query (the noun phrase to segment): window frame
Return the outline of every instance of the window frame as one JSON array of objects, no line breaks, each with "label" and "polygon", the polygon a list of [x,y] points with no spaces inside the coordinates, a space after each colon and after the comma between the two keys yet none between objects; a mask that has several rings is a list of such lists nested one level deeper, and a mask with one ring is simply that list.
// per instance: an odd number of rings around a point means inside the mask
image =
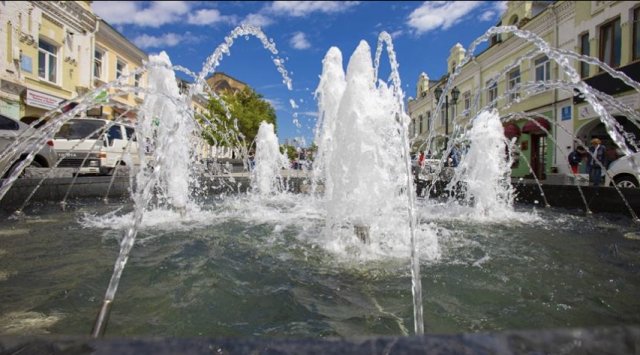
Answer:
[{"label": "window frame", "polygon": [[[38,76],[40,79],[57,85],[59,76],[58,73],[59,69],[58,60],[59,55],[60,47],[53,42],[43,38],[39,38],[38,45]],[[41,44],[46,44],[54,49],[56,53],[48,51],[46,48],[42,48]],[[55,59],[54,60],[54,69],[51,73],[51,58]],[[44,56],[44,63],[41,63],[41,54],[45,55]],[[41,73],[41,68],[44,64],[44,72],[42,77]],[[53,74],[53,80],[50,79]]]},{"label": "window frame", "polygon": [[[125,75],[127,68],[127,63],[123,60],[119,58],[118,57],[116,61],[115,74],[115,79],[119,79],[121,76]],[[120,70],[119,68],[120,64],[122,64],[122,68]]]},{"label": "window frame", "polygon": [[[519,85],[521,82],[521,72],[518,66],[507,73],[508,77],[507,84],[507,90],[509,93],[509,102],[512,103],[520,98]],[[514,76],[514,73],[518,74]]]},{"label": "window frame", "polygon": [[635,7],[632,11],[632,15],[631,20],[633,21],[632,26],[632,61],[640,60],[640,43],[638,43],[640,40],[640,7]]},{"label": "window frame", "polygon": [[[590,37],[588,31],[579,35],[578,40],[580,44],[580,54],[590,56]],[[590,64],[580,61],[580,74],[581,78],[586,78],[590,76]],[[586,48],[585,46],[586,43]]]},{"label": "window frame", "polygon": [[496,108],[497,106],[498,90],[497,80],[490,80],[486,82],[487,92],[488,97],[487,98],[487,104],[491,108]]},{"label": "window frame", "polygon": [[470,109],[471,97],[471,92],[468,90],[463,93],[464,110],[468,113]]},{"label": "window frame", "polygon": [[[534,75],[534,81],[547,81],[551,79],[551,75],[550,60],[547,55],[543,55],[533,59]],[[538,69],[542,68],[542,79],[538,78]],[[540,61],[545,58],[547,60]]]},{"label": "window frame", "polygon": [[[105,74],[106,56],[107,52],[104,50],[100,48],[96,47],[94,50],[93,69],[93,71],[94,79],[105,80]],[[99,69],[99,75],[96,75],[96,69],[98,68],[96,65],[98,60],[100,64]],[[99,60],[97,57],[96,54],[98,54],[99,52],[101,56]]]},{"label": "window frame", "polygon": [[[622,38],[620,17],[617,17],[599,26],[599,59],[613,68],[619,67],[621,63],[622,43]],[[610,35],[611,35],[610,53],[611,57],[609,63],[605,58],[607,49],[605,43],[607,37],[605,32],[607,29],[611,29]],[[616,52],[616,28],[618,32],[618,49]],[[601,67],[599,71],[604,71]],[[615,62],[617,58],[617,64]]]}]

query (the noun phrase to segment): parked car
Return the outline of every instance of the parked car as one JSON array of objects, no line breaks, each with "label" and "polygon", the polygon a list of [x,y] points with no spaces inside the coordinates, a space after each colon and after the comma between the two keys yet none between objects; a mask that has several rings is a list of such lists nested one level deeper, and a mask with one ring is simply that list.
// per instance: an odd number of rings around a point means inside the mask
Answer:
[{"label": "parked car", "polygon": [[[19,139],[33,139],[33,135],[25,136],[22,135],[31,127],[24,123],[0,114],[0,155],[4,154]],[[35,155],[29,167],[44,167],[46,168],[54,166],[58,158],[56,153],[53,148],[54,142],[50,139],[45,146]],[[0,161],[0,171],[4,171],[9,166],[2,178],[6,178],[17,168],[18,164],[28,156],[29,152],[25,151],[12,161]]]},{"label": "parked car", "polygon": [[640,175],[637,170],[634,169],[632,165],[632,160],[634,161],[637,167],[640,167],[640,151],[629,156],[622,157],[612,162],[608,169],[608,174],[605,175],[605,182],[604,186],[611,186],[615,183],[616,186],[626,188],[636,188],[640,187]]},{"label": "parked car", "polygon": [[[65,123],[54,137],[55,149],[62,160],[58,167],[68,167],[79,168],[79,174],[88,174],[111,175],[117,166],[139,165],[138,146],[134,127],[119,123],[114,123],[108,120],[95,118],[74,118]],[[112,124],[109,128],[105,126]]]}]

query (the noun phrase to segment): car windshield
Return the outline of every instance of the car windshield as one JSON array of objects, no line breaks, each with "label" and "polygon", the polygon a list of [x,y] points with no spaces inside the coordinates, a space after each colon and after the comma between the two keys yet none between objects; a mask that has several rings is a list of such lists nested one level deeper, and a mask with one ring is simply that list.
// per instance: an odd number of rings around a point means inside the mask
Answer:
[{"label": "car windshield", "polygon": [[72,120],[64,124],[58,133],[56,133],[55,138],[68,139],[98,139],[101,132],[100,128],[105,125],[105,121],[91,120]]}]

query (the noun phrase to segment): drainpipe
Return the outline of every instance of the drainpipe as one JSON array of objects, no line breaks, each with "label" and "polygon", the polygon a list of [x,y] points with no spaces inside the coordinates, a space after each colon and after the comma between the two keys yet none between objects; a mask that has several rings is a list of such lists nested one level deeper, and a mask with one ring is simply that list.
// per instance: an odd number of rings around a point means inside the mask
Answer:
[{"label": "drainpipe", "polygon": [[[557,142],[558,130],[557,126],[561,123],[557,121],[558,114],[557,116],[558,88],[553,88],[553,101],[552,106],[554,119],[556,119],[556,126],[553,131],[554,141]],[[558,19],[558,15],[556,11],[556,4],[551,4],[551,11],[554,17],[554,43],[553,47],[558,49],[559,42]],[[556,146],[556,149],[553,150],[553,166],[557,167],[559,173],[559,168],[557,165],[558,160],[557,151],[559,147]],[[556,63],[554,70],[554,76],[558,81],[559,77],[559,64]]]}]

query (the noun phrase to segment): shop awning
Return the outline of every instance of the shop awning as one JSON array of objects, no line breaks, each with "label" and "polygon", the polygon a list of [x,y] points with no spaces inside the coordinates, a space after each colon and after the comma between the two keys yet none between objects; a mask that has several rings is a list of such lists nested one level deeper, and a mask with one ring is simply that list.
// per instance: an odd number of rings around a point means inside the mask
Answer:
[{"label": "shop awning", "polygon": [[546,119],[542,117],[538,117],[528,122],[522,127],[522,133],[529,134],[542,135],[546,135],[550,131],[551,127],[550,122]]},{"label": "shop awning", "polygon": [[510,140],[515,137],[520,137],[521,133],[520,129],[517,124],[513,123],[507,123],[503,125],[505,138],[506,137]]}]

